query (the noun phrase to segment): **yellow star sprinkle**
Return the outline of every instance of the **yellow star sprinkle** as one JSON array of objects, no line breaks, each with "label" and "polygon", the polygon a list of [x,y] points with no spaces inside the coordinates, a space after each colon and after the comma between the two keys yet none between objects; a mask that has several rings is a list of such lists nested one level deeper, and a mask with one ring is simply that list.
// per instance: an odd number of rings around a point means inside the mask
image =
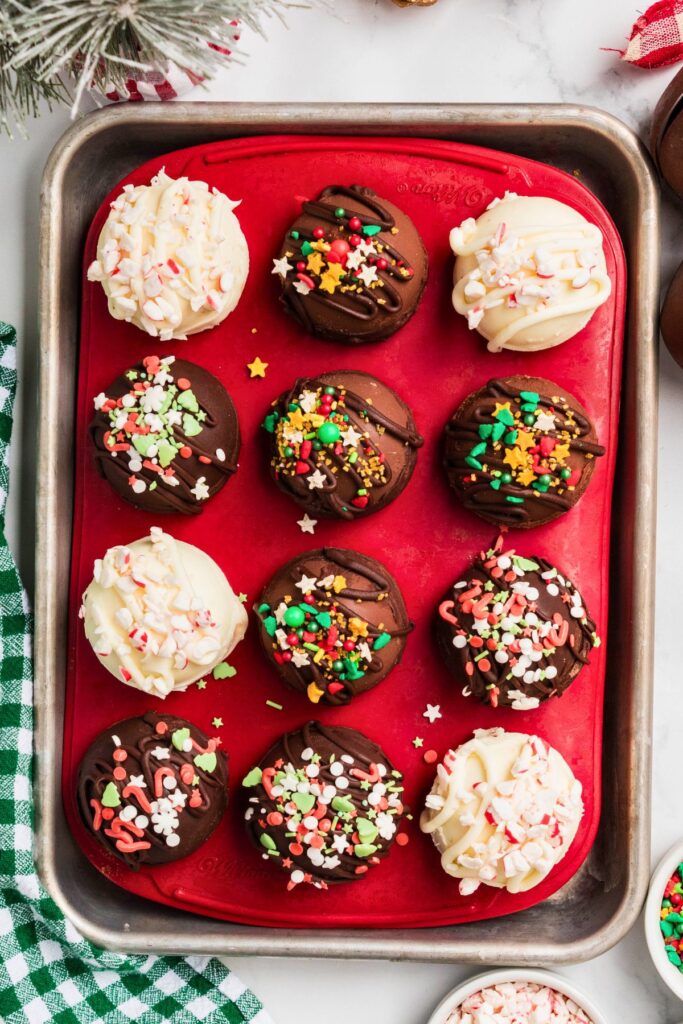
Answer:
[{"label": "yellow star sprinkle", "polygon": [[298,409],[289,411],[288,414],[288,421],[290,426],[297,430],[303,431],[305,429],[304,425],[303,412],[299,407]]},{"label": "yellow star sprinkle", "polygon": [[525,451],[534,446],[535,442],[534,436],[526,431],[518,430],[515,445],[524,451]]},{"label": "yellow star sprinkle", "polygon": [[334,278],[339,281],[344,272],[343,266],[339,263],[329,263],[327,269],[326,273],[330,274]]},{"label": "yellow star sprinkle", "polygon": [[315,274],[320,274],[323,264],[323,256],[318,252],[314,252],[309,254],[306,265],[308,270]]},{"label": "yellow star sprinkle", "polygon": [[266,370],[269,364],[261,360],[257,355],[251,363],[246,364],[250,372],[250,378],[254,378],[258,377],[265,378],[266,374]]},{"label": "yellow star sprinkle", "polygon": [[532,470],[527,467],[519,472],[516,477],[517,481],[523,485],[523,486],[527,486],[533,482],[536,478],[536,476]]},{"label": "yellow star sprinkle", "polygon": [[527,462],[527,455],[517,447],[505,449],[505,456],[503,461],[509,465],[513,469],[524,467]]},{"label": "yellow star sprinkle", "polygon": [[347,587],[347,582],[346,578],[340,575],[335,576],[335,577],[332,585],[334,592],[338,594]]},{"label": "yellow star sprinkle", "polygon": [[552,456],[557,459],[558,462],[563,463],[569,456],[570,452],[570,448],[569,444],[557,444],[552,452]]},{"label": "yellow star sprinkle", "polygon": [[366,622],[357,617],[349,618],[349,626],[353,635],[356,636],[368,636],[368,626]]},{"label": "yellow star sprinkle", "polygon": [[503,404],[497,402],[492,414],[493,419],[494,417],[495,419],[500,412],[505,410],[511,413],[510,403],[509,401]]},{"label": "yellow star sprinkle", "polygon": [[328,270],[321,276],[319,290],[327,292],[332,295],[339,286],[339,280]]}]

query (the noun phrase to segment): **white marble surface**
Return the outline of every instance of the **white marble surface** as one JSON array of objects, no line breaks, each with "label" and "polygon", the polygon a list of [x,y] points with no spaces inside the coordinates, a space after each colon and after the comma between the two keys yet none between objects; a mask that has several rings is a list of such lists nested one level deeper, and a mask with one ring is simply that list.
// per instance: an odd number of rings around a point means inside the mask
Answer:
[{"label": "white marble surface", "polygon": [[[644,133],[654,103],[674,71],[645,72],[627,67],[600,47],[618,47],[645,3],[638,0],[441,0],[431,9],[398,10],[387,0],[337,0],[336,11],[293,11],[286,28],[273,21],[268,28],[268,41],[246,34],[242,47],[250,54],[244,65],[224,73],[209,89],[209,98],[226,100],[561,101],[586,103],[605,108]],[[29,586],[33,577],[32,549],[35,362],[37,347],[36,271],[38,190],[41,170],[50,148],[67,125],[68,116],[60,111],[32,125],[30,141],[0,142],[4,202],[0,254],[0,318],[17,324],[21,341],[22,399],[18,411],[9,524],[10,538]],[[468,971],[461,967],[379,963],[305,962],[249,958],[232,964],[268,1005],[277,1024],[344,1024],[361,1019],[390,1024],[416,1024],[425,1020],[433,1004]],[[679,525],[683,483],[680,467],[680,439],[683,433],[683,374],[664,353],[661,371],[657,640],[653,810],[654,814],[653,857],[658,858],[683,832],[677,716],[671,710],[680,707],[679,656],[674,640],[681,626],[673,596],[680,585]],[[565,969],[567,974],[591,993],[611,1021],[627,1024],[674,1024],[683,1018],[683,1006],[661,986],[647,957],[640,924],[614,950],[592,963]],[[680,209],[667,202],[664,212],[664,269],[667,277],[683,256]]]}]

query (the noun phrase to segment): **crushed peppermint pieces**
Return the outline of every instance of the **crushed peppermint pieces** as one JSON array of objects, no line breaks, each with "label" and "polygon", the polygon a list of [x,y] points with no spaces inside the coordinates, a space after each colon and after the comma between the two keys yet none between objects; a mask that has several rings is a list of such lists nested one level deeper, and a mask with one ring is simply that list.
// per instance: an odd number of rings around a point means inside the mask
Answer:
[{"label": "crushed peppermint pieces", "polygon": [[521,1024],[525,1022],[536,1024],[594,1024],[583,1009],[569,997],[550,987],[527,981],[509,981],[484,988],[470,995],[447,1017],[445,1024]]}]

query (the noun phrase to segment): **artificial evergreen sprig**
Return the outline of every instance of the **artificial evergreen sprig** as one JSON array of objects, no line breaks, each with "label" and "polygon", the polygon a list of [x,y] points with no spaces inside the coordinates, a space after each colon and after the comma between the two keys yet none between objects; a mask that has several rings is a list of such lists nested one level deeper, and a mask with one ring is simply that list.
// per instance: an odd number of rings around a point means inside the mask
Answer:
[{"label": "artificial evergreen sprig", "polygon": [[13,121],[21,125],[27,116],[35,114],[42,99],[61,100],[65,98],[64,82],[74,85],[72,111],[77,111],[85,89],[120,88],[136,72],[165,71],[171,62],[209,80],[232,57],[235,22],[261,32],[264,17],[281,13],[292,5],[289,0],[1,0],[0,13],[0,125],[10,132]]}]

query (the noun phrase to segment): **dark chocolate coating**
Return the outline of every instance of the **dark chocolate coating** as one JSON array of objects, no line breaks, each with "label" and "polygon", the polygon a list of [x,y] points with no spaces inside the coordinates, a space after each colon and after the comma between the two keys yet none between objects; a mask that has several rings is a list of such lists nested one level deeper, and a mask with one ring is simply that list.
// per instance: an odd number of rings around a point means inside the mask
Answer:
[{"label": "dark chocolate coating", "polygon": [[[259,637],[266,655],[288,685],[307,696],[314,703],[343,705],[380,683],[401,659],[408,634],[412,628],[398,584],[381,563],[355,551],[336,548],[324,548],[305,552],[285,564],[268,583],[254,609],[259,619]],[[277,612],[283,602],[307,617],[299,628],[301,636],[284,621],[278,622]],[[318,581],[313,585],[307,583],[305,591],[295,585],[305,578]],[[284,635],[297,638],[296,643],[289,644]],[[305,643],[316,645],[318,652],[305,647]],[[316,661],[320,649],[325,654]],[[281,645],[277,633],[284,639]]]},{"label": "dark chocolate coating", "polygon": [[[280,488],[314,516],[334,517],[351,520],[379,510],[396,498],[406,486],[417,462],[417,450],[424,442],[418,433],[411,410],[391,388],[376,378],[360,371],[341,370],[327,373],[315,378],[301,378],[275,402],[263,425],[271,436],[271,474]],[[342,435],[350,428],[361,436],[355,444],[346,444],[342,436],[334,444],[321,444],[316,438],[293,442],[284,432],[292,426],[292,414],[298,419],[299,412],[289,410],[303,392],[317,393],[319,403],[328,387],[334,388],[334,407],[325,418],[333,421]],[[303,412],[303,435],[317,433],[317,410],[309,414]],[[318,471],[324,476],[323,487],[310,488],[310,478]],[[292,454],[285,454],[288,446]]]},{"label": "dark chocolate coating", "polygon": [[[465,507],[493,524],[529,528],[552,521],[573,507],[587,488],[597,458],[606,451],[597,442],[597,435],[587,413],[573,396],[555,383],[541,378],[515,376],[504,379],[491,379],[487,385],[467,397],[446,425],[444,463],[449,483]],[[554,426],[544,420],[549,414],[555,418]],[[508,411],[495,411],[498,406],[510,406]]]},{"label": "dark chocolate coating", "polygon": [[[133,869],[143,864],[163,864],[183,858],[197,849],[215,829],[227,806],[228,765],[226,755],[196,726],[173,715],[148,712],[142,716],[117,722],[96,738],[81,761],[77,786],[79,808],[83,822],[109,852]],[[191,751],[182,750],[182,742],[193,742]],[[121,780],[114,776],[121,768],[127,773]],[[168,751],[168,757],[155,755],[156,750]],[[134,808],[137,814],[131,817],[126,808]],[[174,733],[180,749],[173,742]]]},{"label": "dark chocolate coating", "polygon": [[670,353],[677,363],[683,367],[683,263],[678,269],[671,282],[661,312],[660,328],[663,339]]},{"label": "dark chocolate coating", "polygon": [[541,557],[523,558],[504,548],[502,536],[495,547],[477,557],[466,576],[449,588],[438,608],[437,631],[439,647],[447,666],[466,688],[464,692],[493,707],[511,706],[522,697],[542,701],[565,692],[584,665],[588,663],[590,651],[599,643],[596,630],[574,585]]},{"label": "dark chocolate coating", "polygon": [[663,178],[679,197],[683,198],[683,71],[679,71],[670,82],[657,104],[653,116],[651,132],[651,151]]},{"label": "dark chocolate coating", "polygon": [[[247,794],[246,818],[248,831],[265,858],[273,860],[290,873],[289,889],[304,881],[324,890],[328,885],[360,879],[385,857],[394,840],[404,812],[402,774],[395,770],[379,746],[356,730],[339,726],[329,726],[313,721],[281,738],[242,781]],[[307,768],[316,774],[306,775]]]},{"label": "dark chocolate coating", "polygon": [[[204,368],[181,359],[175,359],[164,372],[157,356],[149,356],[113,382],[106,392],[106,403],[95,414],[90,427],[98,469],[121,497],[145,511],[199,514],[206,500],[218,492],[236,470],[240,446],[239,422],[232,400],[219,380]],[[149,430],[145,411],[137,400],[141,385],[163,388],[163,408],[157,413],[162,430]],[[146,443],[151,434],[162,443],[157,454],[136,450],[134,440],[141,438]],[[125,417],[127,411],[139,414],[130,417],[126,425],[116,429],[115,416]],[[121,402],[124,396],[133,396],[137,404],[123,408]],[[139,465],[131,469],[131,458]],[[108,440],[117,444],[113,451]],[[166,480],[178,481],[174,486]]]},{"label": "dark chocolate coating", "polygon": [[[355,185],[348,187],[333,185],[323,190],[315,201],[303,201],[301,214],[292,225],[283,242],[279,257],[286,257],[291,267],[282,283],[281,300],[286,310],[298,320],[306,330],[319,336],[352,344],[384,339],[404,325],[415,311],[427,279],[428,261],[423,242],[409,217],[392,203],[379,197],[370,189]],[[358,267],[348,267],[342,258],[343,275],[337,282],[334,277],[323,278],[329,267],[324,250],[319,250],[324,259],[315,271],[318,261],[307,248],[320,242],[327,246],[339,239],[351,242],[351,252],[356,248],[356,239],[373,246],[374,251],[364,256]],[[373,265],[376,271],[367,284],[355,274]],[[306,295],[296,288],[303,282],[315,285]],[[349,222],[356,217],[362,226],[351,227]],[[303,271],[297,270],[297,263],[308,264]],[[322,239],[315,236],[316,228],[324,232]],[[387,264],[376,265],[379,258]]]}]

